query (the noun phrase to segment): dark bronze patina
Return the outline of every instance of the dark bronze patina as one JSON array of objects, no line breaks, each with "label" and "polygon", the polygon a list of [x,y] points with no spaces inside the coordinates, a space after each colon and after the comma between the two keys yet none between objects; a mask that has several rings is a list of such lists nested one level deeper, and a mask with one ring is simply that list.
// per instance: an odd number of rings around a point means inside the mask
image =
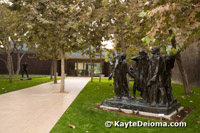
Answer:
[{"label": "dark bronze patina", "polygon": [[[144,111],[148,112],[157,113],[169,114],[176,110],[180,107],[180,103],[173,97],[171,82],[171,70],[174,66],[175,59],[175,55],[160,55],[160,49],[157,45],[151,49],[152,56],[150,58],[144,50],[139,50],[139,55],[131,58],[132,60],[136,62],[135,70],[134,75],[129,71],[133,69],[131,68],[129,69],[126,62],[126,56],[124,53],[118,54],[115,51],[113,60],[109,59],[113,69],[111,74],[109,78],[110,79],[114,78],[114,88],[116,95],[116,97],[109,99],[104,100],[103,105],[105,106],[116,107],[122,109],[127,109]],[[127,80],[127,73],[133,77],[134,77],[133,98],[131,98]],[[141,98],[136,98],[136,90],[140,91]]]}]

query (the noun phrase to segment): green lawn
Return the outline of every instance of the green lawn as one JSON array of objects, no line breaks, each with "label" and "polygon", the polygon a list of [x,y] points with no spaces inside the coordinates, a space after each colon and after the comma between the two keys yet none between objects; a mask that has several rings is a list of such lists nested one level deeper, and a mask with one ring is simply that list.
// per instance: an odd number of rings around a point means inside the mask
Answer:
[{"label": "green lawn", "polygon": [[[150,119],[124,115],[113,112],[110,112],[102,110],[98,110],[92,107],[100,103],[107,98],[111,98],[115,95],[113,91],[113,86],[109,86],[109,84],[112,84],[112,81],[108,81],[107,79],[102,79],[101,83],[98,82],[98,79],[95,79],[93,83],[89,82],[81,92],[75,100],[66,111],[54,127],[51,132],[64,133],[76,132],[77,133],[86,133],[84,132],[93,133],[98,133],[111,132],[115,133],[122,132],[128,132],[132,133],[139,132],[144,132],[148,133],[155,132],[155,133],[160,132],[166,132],[171,133],[182,132],[189,133],[187,132],[196,133],[200,131],[200,88],[192,87],[193,94],[187,96],[184,94],[184,90],[182,85],[174,84],[173,85],[174,96],[180,101],[182,106],[196,109],[184,120],[187,122],[187,127],[173,127],[169,128],[147,127],[129,127],[128,129],[116,127],[107,128],[104,126],[106,121],[121,121],[126,122],[133,121],[131,122],[138,121],[144,121],[146,122]],[[67,125],[71,124],[75,126],[75,130]],[[155,120],[150,120],[153,121]]]},{"label": "green lawn", "polygon": [[8,93],[9,92],[22,89],[34,86],[40,84],[52,81],[54,81],[49,79],[51,78],[47,75],[31,75],[29,76],[33,79],[31,80],[18,80],[22,77],[20,76],[13,76],[13,83],[9,83],[8,75],[0,75],[0,94]]}]

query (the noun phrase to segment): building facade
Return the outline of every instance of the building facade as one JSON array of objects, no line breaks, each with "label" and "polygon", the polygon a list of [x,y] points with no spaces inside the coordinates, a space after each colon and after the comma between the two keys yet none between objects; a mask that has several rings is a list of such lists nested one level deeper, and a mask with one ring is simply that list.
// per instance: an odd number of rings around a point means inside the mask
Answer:
[{"label": "building facade", "polygon": [[[75,58],[70,58],[66,59],[65,64],[65,71],[67,76],[91,76],[91,70],[93,65],[94,69],[94,72],[93,70],[94,76],[99,76],[102,69],[102,75],[104,76],[108,76],[109,72],[109,65],[108,63],[104,61],[104,58],[100,60],[99,58],[93,59],[92,58],[92,63],[89,62],[91,61],[87,58],[79,58],[73,57]],[[60,67],[61,61],[58,61],[58,75],[62,74],[61,73],[61,69]],[[101,64],[101,60],[102,62],[102,67]]]},{"label": "building facade", "polygon": [[[91,68],[93,64],[94,66],[94,76],[99,76],[101,69],[102,71],[102,75],[104,76],[108,76],[109,72],[109,63],[108,63],[104,61],[105,59],[103,56],[101,60],[102,62],[102,67],[100,64],[100,58],[98,58],[92,59],[92,63],[90,63],[90,61],[88,57],[82,57],[81,55],[73,54],[73,55],[68,57],[65,61],[65,71],[67,76],[90,76],[91,74]],[[21,62],[21,67],[24,62],[28,63],[28,73],[30,74],[34,74],[49,75],[51,72],[51,64],[52,60],[42,60],[37,57],[36,58],[34,53],[26,53]],[[8,72],[5,63],[2,61],[0,61],[0,74],[8,74]],[[13,63],[14,71],[16,71],[17,67],[17,57],[14,53],[13,56]],[[59,59],[57,62],[57,69],[58,75],[61,75],[61,62]],[[6,55],[0,55],[0,57],[6,60]]]}]

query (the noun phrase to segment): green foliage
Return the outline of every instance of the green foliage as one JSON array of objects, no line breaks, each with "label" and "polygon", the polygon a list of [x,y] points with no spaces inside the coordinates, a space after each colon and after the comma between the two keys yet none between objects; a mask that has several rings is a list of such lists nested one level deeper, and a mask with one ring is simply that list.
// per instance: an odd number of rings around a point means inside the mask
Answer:
[{"label": "green foliage", "polygon": [[108,62],[109,62],[109,56],[112,60],[113,58],[113,52],[110,50],[106,50],[105,57],[105,61]]},{"label": "green foliage", "polygon": [[[153,1],[155,2],[149,4],[148,7],[148,13],[145,21],[143,26],[147,26],[151,24],[152,26],[146,29],[146,36],[148,36],[156,40],[154,41],[160,43],[158,44],[166,45],[164,46],[169,45],[170,40],[174,37],[176,38],[177,44],[177,50],[181,51],[187,49],[188,45],[193,43],[197,43],[200,38],[198,34],[199,28],[200,28],[200,24],[198,20],[199,19],[197,14],[199,13],[200,8],[200,4],[198,1],[194,0],[190,0],[191,1]],[[169,30],[173,30],[174,36],[170,36],[169,31]],[[153,45],[153,42],[149,44]],[[165,42],[168,41],[168,43]]]},{"label": "green foliage", "polygon": [[109,3],[105,0],[103,2],[102,0],[102,4],[105,8],[108,4]]},{"label": "green foliage", "polygon": [[[113,39],[117,42],[116,49],[121,49],[122,41],[126,46],[128,56],[132,56],[135,51],[129,51],[132,50],[138,50],[135,48],[145,48],[147,49],[153,45],[164,45],[162,46],[170,45],[172,37],[167,31],[172,30],[177,41],[177,50],[181,51],[187,48],[190,43],[197,43],[200,38],[199,36],[200,22],[199,8],[200,10],[199,2],[195,0],[185,1],[154,1],[142,0],[138,1],[134,0],[133,1],[111,0],[89,1],[72,1],[68,0],[64,1],[49,0],[39,1],[33,1],[19,0],[13,3],[17,7],[14,11],[22,16],[24,22],[19,21],[25,29],[25,31],[29,30],[28,39],[29,37],[30,46],[37,50],[39,55],[45,58],[51,58],[53,53],[57,53],[58,48],[63,48],[66,52],[79,51],[84,54],[92,54],[91,56],[95,57],[99,50],[102,45],[101,42],[103,39],[108,40]],[[38,47],[36,49],[36,43]],[[88,49],[90,47],[92,51]]]},{"label": "green foliage", "polygon": [[131,20],[132,19],[128,16],[126,16],[125,19],[126,24],[129,24]]},{"label": "green foliage", "polygon": [[143,42],[149,45],[152,40],[152,39],[147,36],[141,39],[142,41]]},{"label": "green foliage", "polygon": [[[138,16],[142,18],[143,18],[147,16],[147,12],[141,11],[143,12],[140,12]],[[149,11],[148,10],[148,12],[149,12]]]},{"label": "green foliage", "polygon": [[170,53],[171,54],[175,54],[173,55],[177,54],[178,51],[175,49],[170,50],[172,51],[166,51]]}]

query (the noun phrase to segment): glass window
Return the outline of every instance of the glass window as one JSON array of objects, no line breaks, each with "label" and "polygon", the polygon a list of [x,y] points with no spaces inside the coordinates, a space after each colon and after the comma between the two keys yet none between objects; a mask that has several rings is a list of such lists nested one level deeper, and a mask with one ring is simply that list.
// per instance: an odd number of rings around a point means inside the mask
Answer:
[{"label": "glass window", "polygon": [[[92,67],[93,64],[85,62],[86,63],[77,63],[76,61],[75,66],[75,70],[77,71],[77,75],[80,76],[90,76],[91,75],[91,71]],[[100,73],[100,63],[94,63],[94,69],[93,73],[94,71],[94,76],[98,76]]]}]

